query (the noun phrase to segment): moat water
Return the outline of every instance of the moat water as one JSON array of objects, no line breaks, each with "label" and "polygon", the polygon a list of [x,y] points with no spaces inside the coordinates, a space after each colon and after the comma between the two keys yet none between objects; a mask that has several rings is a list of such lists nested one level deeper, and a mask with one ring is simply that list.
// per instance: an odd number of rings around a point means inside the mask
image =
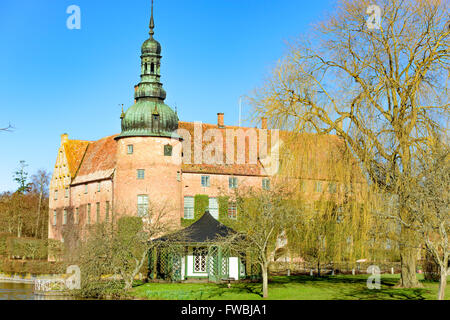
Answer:
[{"label": "moat water", "polygon": [[72,300],[72,297],[46,297],[33,294],[33,284],[12,283],[0,282],[0,300]]}]

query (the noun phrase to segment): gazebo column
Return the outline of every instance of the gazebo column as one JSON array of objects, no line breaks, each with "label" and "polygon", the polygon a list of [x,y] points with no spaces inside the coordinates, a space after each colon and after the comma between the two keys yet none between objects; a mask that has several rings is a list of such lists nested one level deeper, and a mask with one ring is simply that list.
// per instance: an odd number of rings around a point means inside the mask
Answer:
[{"label": "gazebo column", "polygon": [[158,249],[156,248],[154,248],[153,252],[152,250],[153,258],[153,280],[156,280],[157,278],[157,266],[158,260],[157,262],[158,256]]}]

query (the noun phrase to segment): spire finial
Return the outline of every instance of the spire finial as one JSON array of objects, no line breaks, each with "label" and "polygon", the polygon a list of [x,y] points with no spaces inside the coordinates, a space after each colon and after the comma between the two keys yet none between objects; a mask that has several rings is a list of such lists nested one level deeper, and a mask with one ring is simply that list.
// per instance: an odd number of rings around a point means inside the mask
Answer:
[{"label": "spire finial", "polygon": [[120,104],[118,105],[122,107],[122,111],[121,114],[120,119],[124,119],[125,117],[124,109],[123,106],[125,105],[122,104]]},{"label": "spire finial", "polygon": [[151,3],[151,17],[149,26],[150,30],[149,35],[150,33],[150,37],[153,38],[154,32],[154,30],[153,30],[155,26],[154,22],[153,11],[153,3],[154,1],[152,0]]}]

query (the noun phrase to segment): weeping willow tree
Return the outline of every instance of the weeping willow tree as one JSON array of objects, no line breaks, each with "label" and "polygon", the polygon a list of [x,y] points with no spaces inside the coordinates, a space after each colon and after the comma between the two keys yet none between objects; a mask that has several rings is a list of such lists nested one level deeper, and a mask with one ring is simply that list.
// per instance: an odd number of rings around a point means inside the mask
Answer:
[{"label": "weeping willow tree", "polygon": [[[373,3],[368,0],[339,0],[328,17],[318,23],[307,33],[291,44],[287,53],[261,88],[257,90],[252,99],[256,118],[266,117],[272,126],[298,132],[313,132],[321,134],[338,133],[360,164],[369,183],[378,187],[385,193],[398,196],[399,206],[394,214],[410,226],[415,218],[407,206],[405,195],[409,185],[403,182],[413,175],[415,155],[427,146],[432,132],[438,131],[447,125],[449,101],[448,84],[450,65],[448,10],[448,1],[434,0],[383,0],[377,1],[381,23],[374,28],[367,23],[368,17],[367,10]],[[416,275],[416,263],[419,244],[414,232],[410,227],[402,227],[399,238],[402,271],[401,276],[401,287],[415,287],[419,285]]]},{"label": "weeping willow tree", "polygon": [[316,265],[320,275],[321,265],[339,262],[353,263],[359,259],[368,257],[368,247],[373,223],[371,215],[365,180],[354,159],[342,139],[336,136],[289,132],[282,134],[283,142],[280,171],[276,179],[285,181],[292,190],[292,205],[296,206],[299,217],[296,227],[287,231],[288,243],[288,251],[292,257],[300,257],[312,264]]}]

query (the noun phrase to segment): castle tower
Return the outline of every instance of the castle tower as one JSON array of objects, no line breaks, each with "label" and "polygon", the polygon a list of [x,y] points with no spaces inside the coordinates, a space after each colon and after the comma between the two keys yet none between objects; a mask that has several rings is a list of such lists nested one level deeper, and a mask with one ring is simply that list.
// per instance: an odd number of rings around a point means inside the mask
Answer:
[{"label": "castle tower", "polygon": [[115,138],[118,144],[117,149],[114,196],[115,211],[119,214],[133,215],[137,213],[142,214],[146,206],[163,205],[171,209],[171,219],[180,224],[182,199],[181,189],[181,164],[174,160],[181,158],[181,148],[175,148],[181,142],[176,132],[179,120],[177,114],[164,102],[166,94],[160,81],[161,75],[161,44],[154,39],[154,31],[153,0],[152,3],[149,38],[143,44],[141,50],[141,81],[135,88],[135,104],[121,115],[121,134]]}]

